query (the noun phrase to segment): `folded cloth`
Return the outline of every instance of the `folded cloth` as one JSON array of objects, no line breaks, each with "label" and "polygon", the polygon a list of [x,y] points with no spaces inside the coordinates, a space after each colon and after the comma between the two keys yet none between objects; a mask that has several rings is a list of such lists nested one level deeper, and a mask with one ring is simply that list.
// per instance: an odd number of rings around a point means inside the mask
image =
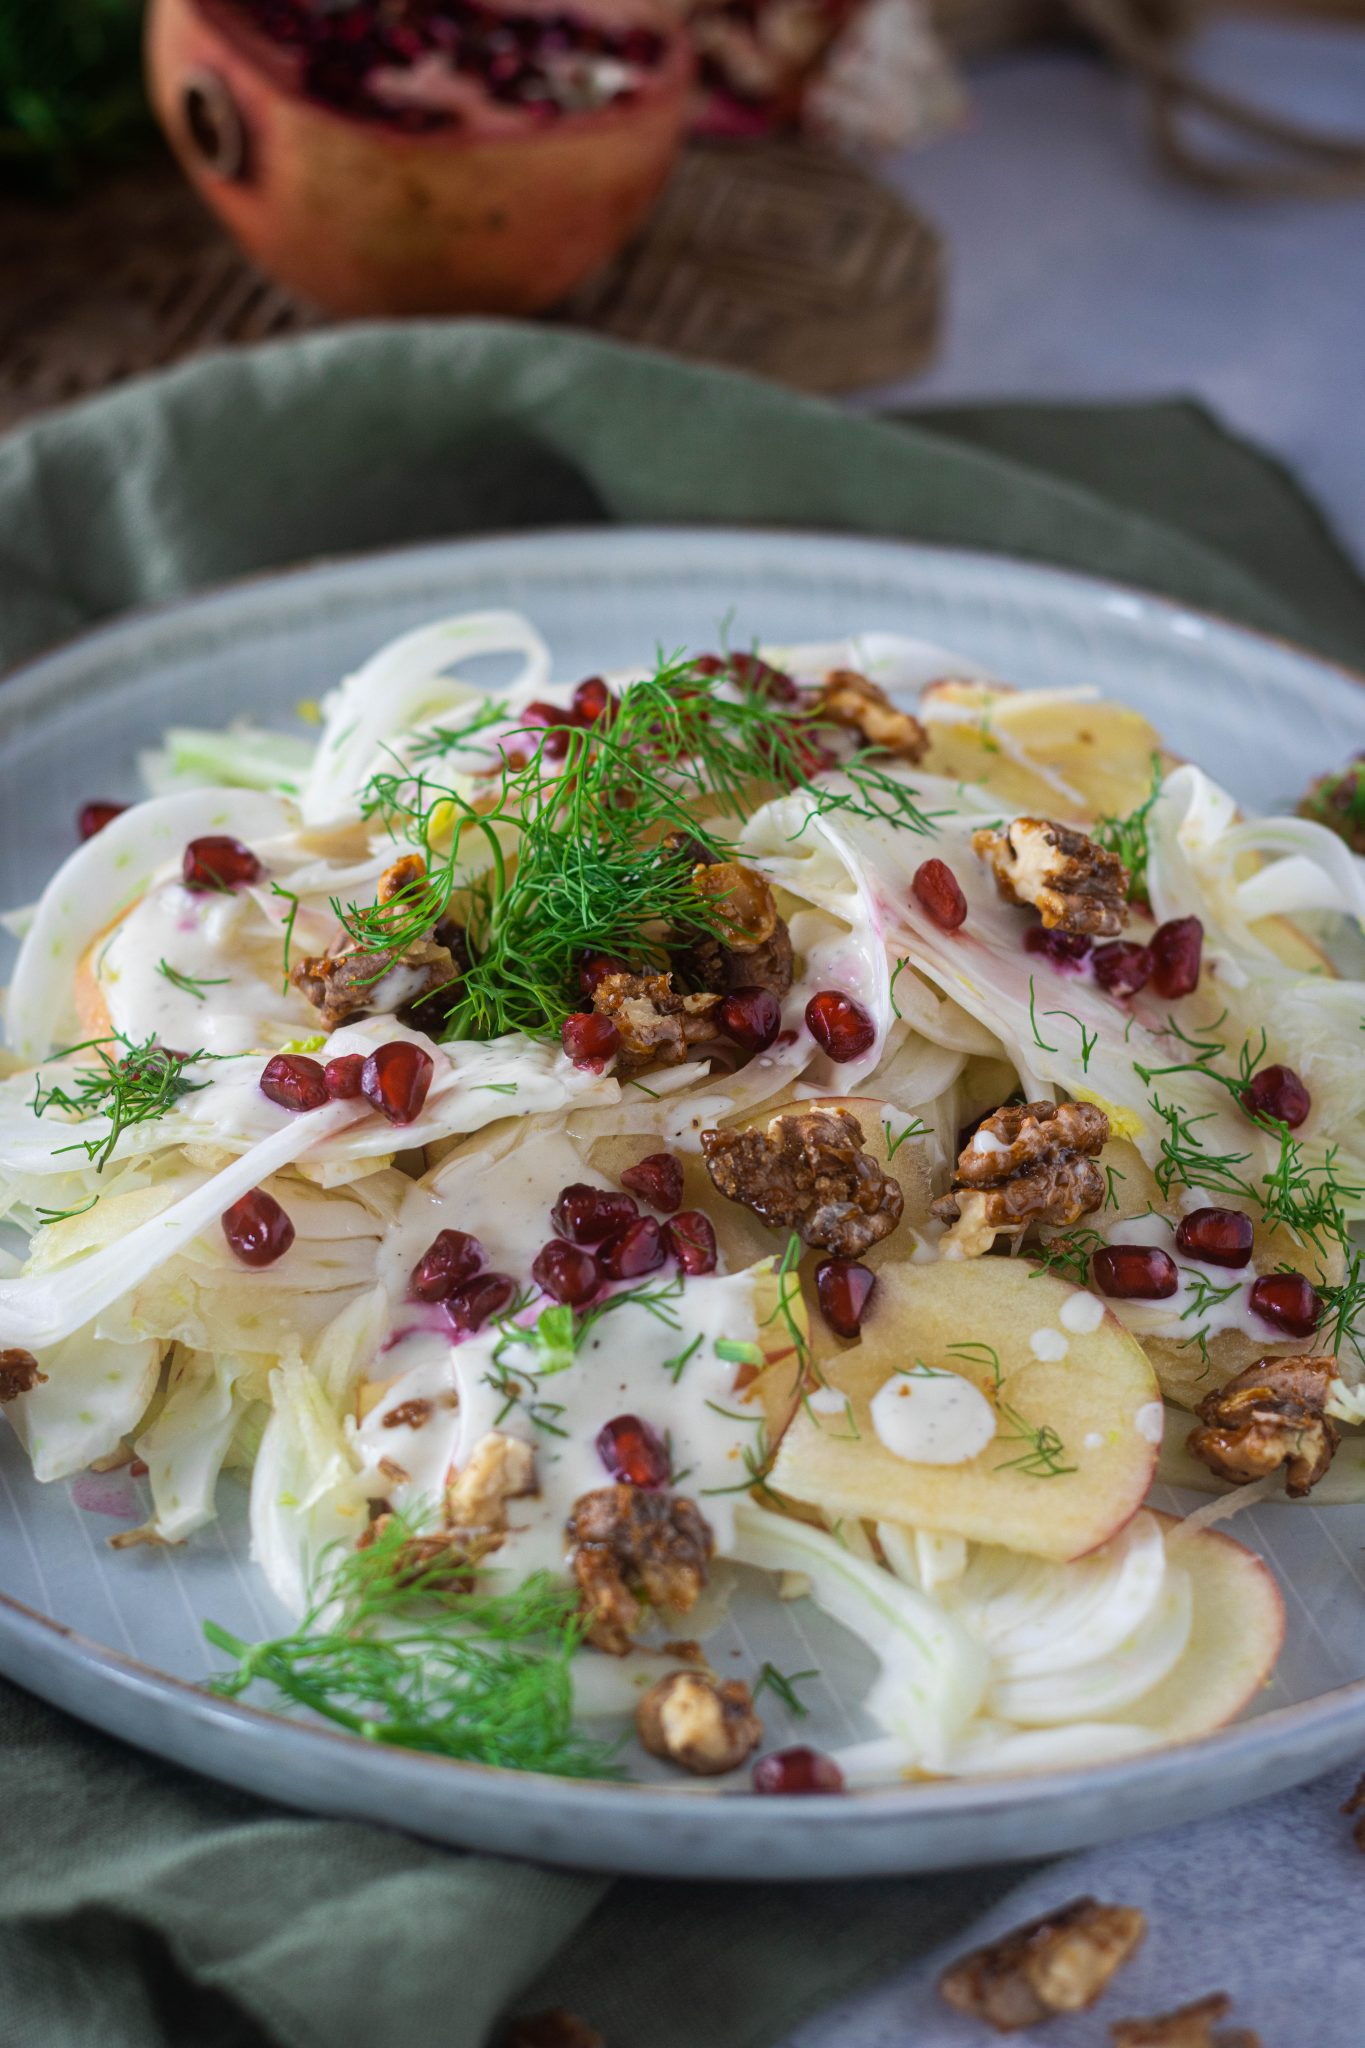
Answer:
[{"label": "folded cloth", "polygon": [[[0,444],[0,662],[10,662],[128,607],[321,554],[513,527],[606,521],[740,522],[877,532],[1018,554],[1143,585],[1352,660],[1365,661],[1365,589],[1293,481],[1191,406],[990,408],[889,422],[858,420],[767,386],[544,329],[470,323],[353,330],[202,361],[33,424]],[[948,1936],[1011,1887],[1009,1870],[807,1888],[622,1882],[446,1851],[367,1825],[294,1815],[160,1764],[0,1685],[0,1788],[8,1853],[0,1862],[0,2045],[11,2048],[483,2048],[507,2010],[569,2004],[621,2048],[755,2048],[778,2041],[801,2017]]]}]

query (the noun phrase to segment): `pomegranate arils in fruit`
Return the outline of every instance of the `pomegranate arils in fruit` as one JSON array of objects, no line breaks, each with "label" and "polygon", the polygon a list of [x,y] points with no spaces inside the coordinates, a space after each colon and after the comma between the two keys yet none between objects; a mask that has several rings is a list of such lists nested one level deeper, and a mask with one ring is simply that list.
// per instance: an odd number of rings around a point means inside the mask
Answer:
[{"label": "pomegranate arils in fruit", "polygon": [[911,887],[916,902],[935,925],[946,931],[956,930],[965,922],[968,909],[966,898],[951,868],[941,859],[931,858],[920,865],[913,876]]},{"label": "pomegranate arils in fruit", "polygon": [[599,1247],[598,1257],[609,1278],[621,1280],[635,1279],[658,1269],[665,1261],[667,1254],[662,1227],[651,1218],[638,1217],[606,1239]]},{"label": "pomegranate arils in fruit", "polygon": [[1176,1232],[1176,1247],[1187,1256],[1226,1268],[1242,1268],[1249,1262],[1252,1254],[1254,1232],[1252,1218],[1241,1211],[1217,1207],[1202,1207],[1183,1216]]},{"label": "pomegranate arils in fruit", "polygon": [[101,831],[116,817],[120,815],[129,807],[125,804],[110,801],[92,800],[81,807],[77,815],[77,827],[79,838],[83,841],[89,840]]},{"label": "pomegranate arils in fruit", "polygon": [[572,705],[579,722],[586,725],[598,722],[614,710],[615,700],[609,687],[602,677],[590,677],[579,683],[573,692]]},{"label": "pomegranate arils in fruit", "polygon": [[295,1238],[294,1226],[281,1205],[267,1192],[258,1188],[248,1192],[222,1214],[221,1223],[230,1250],[243,1264],[258,1268],[271,1265],[287,1252]]},{"label": "pomegranate arils in fruit", "polygon": [[557,1237],[544,1246],[533,1261],[531,1273],[538,1286],[558,1303],[580,1308],[600,1290],[603,1278],[601,1267],[591,1252]]},{"label": "pomegranate arils in fruit", "polygon": [[277,1054],[268,1061],[259,1078],[260,1092],[273,1102],[292,1112],[310,1111],[324,1106],[330,1098],[323,1068],[319,1062],[305,1055]]},{"label": "pomegranate arils in fruit", "polygon": [[775,1042],[781,1027],[781,1007],[775,995],[766,988],[751,986],[733,990],[723,997],[715,1014],[722,1033],[746,1052],[752,1055],[765,1051]]},{"label": "pomegranate arils in fruit", "polygon": [[1159,926],[1150,942],[1152,960],[1151,985],[1158,995],[1172,1000],[1193,993],[1198,984],[1202,958],[1203,926],[1200,918],[1189,916],[1165,922]]},{"label": "pomegranate arils in fruit", "polygon": [[817,1296],[824,1319],[836,1334],[847,1339],[857,1338],[876,1284],[875,1274],[858,1262],[827,1258],[817,1266],[815,1276]]},{"label": "pomegranate arils in fruit", "polygon": [[1094,1252],[1092,1259],[1092,1272],[1100,1292],[1114,1299],[1156,1300],[1169,1298],[1177,1292],[1179,1281],[1178,1269],[1172,1257],[1161,1248],[1139,1245],[1108,1245]]},{"label": "pomegranate arils in fruit", "polygon": [[444,1300],[443,1311],[458,1332],[471,1335],[510,1305],[517,1293],[516,1282],[508,1275],[496,1271],[479,1275]]},{"label": "pomegranate arils in fruit", "polygon": [[611,1019],[594,1012],[570,1013],[561,1027],[561,1041],[564,1052],[576,1066],[598,1068],[615,1054],[619,1047],[620,1039],[618,1028]]},{"label": "pomegranate arils in fruit", "polygon": [[485,1255],[482,1243],[475,1237],[458,1229],[448,1228],[440,1231],[414,1267],[409,1280],[409,1291],[415,1298],[427,1302],[444,1300],[471,1281],[483,1265]]},{"label": "pomegranate arils in fruit", "polygon": [[224,836],[207,836],[192,841],[185,847],[182,863],[182,877],[185,887],[194,891],[230,891],[257,883],[264,877],[265,869],[254,853],[235,838]]},{"label": "pomegranate arils in fruit", "polygon": [[357,1053],[337,1056],[323,1067],[323,1076],[328,1095],[335,1099],[354,1099],[361,1095],[365,1056]]},{"label": "pomegranate arils in fruit", "polygon": [[659,1152],[648,1156],[622,1172],[620,1178],[625,1187],[649,1203],[653,1208],[666,1214],[674,1213],[681,1204],[683,1189],[683,1170],[681,1162],[668,1152]]},{"label": "pomegranate arils in fruit", "polygon": [[1248,1114],[1278,1121],[1293,1129],[1305,1122],[1311,1107],[1311,1098],[1308,1090],[1295,1071],[1281,1064],[1261,1068],[1252,1078],[1241,1099]]},{"label": "pomegranate arils in fruit", "polygon": [[717,1246],[714,1229],[709,1219],[701,1211],[682,1211],[664,1225],[663,1236],[667,1250],[677,1261],[683,1272],[691,1276],[713,1272],[718,1262]]},{"label": "pomegranate arils in fruit", "polygon": [[1079,971],[1079,963],[1091,953],[1093,942],[1089,936],[1048,929],[1040,924],[1026,928],[1023,939],[1023,945],[1026,952],[1046,958],[1054,968],[1064,972]]},{"label": "pomegranate arils in fruit", "polygon": [[432,1057],[412,1042],[399,1040],[380,1046],[364,1060],[360,1089],[370,1104],[395,1125],[407,1125],[417,1118],[426,1100],[434,1068]]},{"label": "pomegranate arils in fruit", "polygon": [[667,1485],[670,1475],[670,1460],[665,1444],[650,1425],[635,1415],[620,1415],[607,1422],[596,1437],[596,1449],[606,1471],[615,1482],[646,1489],[658,1489]]},{"label": "pomegranate arils in fruit", "polygon": [[1118,999],[1130,997],[1140,991],[1149,980],[1153,967],[1153,956],[1149,947],[1129,941],[1113,941],[1096,947],[1090,956],[1095,980],[1107,993]]},{"label": "pomegranate arils in fruit", "polygon": [[563,1188],[550,1212],[551,1222],[556,1234],[574,1244],[594,1246],[639,1216],[638,1205],[630,1195],[602,1189],[583,1183],[572,1183]]},{"label": "pomegranate arils in fruit", "polygon": [[759,1794],[780,1795],[837,1794],[844,1791],[845,1783],[842,1771],[832,1758],[806,1746],[795,1746],[760,1758],[751,1768],[752,1791]]},{"label": "pomegranate arils in fruit", "polygon": [[1324,1312],[1321,1298],[1306,1277],[1300,1274],[1283,1272],[1257,1277],[1250,1290],[1250,1307],[1262,1319],[1292,1337],[1306,1338],[1314,1334]]},{"label": "pomegranate arils in fruit", "polygon": [[812,1036],[829,1058],[837,1063],[846,1063],[860,1058],[872,1048],[876,1040],[876,1027],[870,1015],[855,999],[838,990],[822,990],[812,996],[806,1006],[805,1021]]}]

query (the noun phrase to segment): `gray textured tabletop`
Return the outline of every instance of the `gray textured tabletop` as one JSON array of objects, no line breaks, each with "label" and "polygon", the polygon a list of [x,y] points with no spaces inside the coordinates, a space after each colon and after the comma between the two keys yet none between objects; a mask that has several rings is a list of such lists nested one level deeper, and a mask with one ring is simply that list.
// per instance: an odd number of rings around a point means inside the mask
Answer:
[{"label": "gray textured tabletop", "polygon": [[[1002,59],[974,77],[972,123],[959,134],[892,167],[894,182],[945,230],[950,250],[951,300],[943,354],[932,374],[875,402],[1035,397],[1096,399],[1194,394],[1235,429],[1283,458],[1316,496],[1362,566],[1365,550],[1365,198],[1330,203],[1234,202],[1172,183],[1149,158],[1135,91],[1090,59],[1051,51]],[[1266,2048],[1360,2048],[1365,2038],[1365,1949],[1358,1940],[1365,1865],[1338,1810],[1353,1781],[1350,1773],[1211,1821],[1068,1858],[1026,1878],[1004,1904],[939,1952],[800,2030],[787,2048],[981,2048],[985,2030],[948,2012],[933,1989],[939,1969],[960,1950],[1082,1892],[1145,1908],[1151,1924],[1146,1945],[1095,2012],[1045,2028],[1046,2048],[1103,2048],[1112,2018],[1164,2010],[1211,1990],[1231,1992],[1239,2022],[1257,2028]],[[1230,22],[1204,35],[1198,54],[1207,74],[1339,131],[1365,132],[1365,31]]]}]

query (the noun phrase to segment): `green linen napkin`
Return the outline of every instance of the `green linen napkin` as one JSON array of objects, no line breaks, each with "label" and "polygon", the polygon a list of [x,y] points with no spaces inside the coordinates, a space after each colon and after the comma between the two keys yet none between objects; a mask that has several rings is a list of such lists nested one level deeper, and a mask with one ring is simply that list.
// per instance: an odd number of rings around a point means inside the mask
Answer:
[{"label": "green linen napkin", "polygon": [[[353,330],[200,362],[28,427],[0,444],[0,663],[12,662],[101,618],[218,580],[327,553],[513,527],[612,520],[758,523],[867,531],[996,549],[1139,583],[1351,660],[1365,661],[1365,589],[1293,481],[1191,406],[983,408],[877,423],[749,381],[542,329],[470,323]],[[763,2048],[817,2007],[969,1924],[1012,1880],[1008,1871],[808,1888],[620,1882],[437,1849],[374,1827],[290,1814],[143,1757],[0,1685],[0,2045],[11,2048],[483,2048],[505,2010],[569,2004],[623,2048]]]}]

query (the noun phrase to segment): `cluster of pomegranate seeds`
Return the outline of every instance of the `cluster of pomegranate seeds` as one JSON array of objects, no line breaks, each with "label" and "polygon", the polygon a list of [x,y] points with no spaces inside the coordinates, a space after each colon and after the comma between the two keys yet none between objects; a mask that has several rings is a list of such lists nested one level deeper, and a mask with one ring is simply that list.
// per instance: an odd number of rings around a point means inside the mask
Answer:
[{"label": "cluster of pomegranate seeds", "polygon": [[258,1188],[248,1192],[222,1214],[221,1225],[230,1250],[240,1262],[254,1268],[268,1267],[283,1256],[294,1242],[295,1230],[290,1218],[278,1202],[264,1190]]},{"label": "cluster of pomegranate seeds", "polygon": [[1150,947],[1130,941],[1112,941],[1094,948],[1090,958],[1095,981],[1107,993],[1120,1000],[1133,996],[1146,985],[1152,974],[1153,956]]},{"label": "cluster of pomegranate seeds", "polygon": [[1262,1319],[1291,1337],[1306,1338],[1314,1335],[1323,1314],[1323,1304],[1320,1296],[1305,1276],[1290,1271],[1257,1277],[1250,1290],[1250,1308]]},{"label": "cluster of pomegranate seeds", "polygon": [[662,1227],[651,1218],[637,1217],[602,1242],[597,1254],[608,1277],[618,1280],[638,1279],[662,1266],[668,1256]]},{"label": "cluster of pomegranate seeds", "polygon": [[1093,942],[1089,936],[1049,929],[1040,924],[1027,927],[1023,940],[1024,950],[1030,954],[1044,957],[1059,971],[1079,971],[1079,964],[1091,953]]},{"label": "cluster of pomegranate seeds", "polygon": [[1161,1248],[1139,1245],[1109,1245],[1095,1251],[1092,1257],[1092,1268],[1096,1284],[1103,1294],[1114,1299],[1156,1300],[1168,1298],[1176,1293],[1179,1282],[1178,1270],[1172,1257]]},{"label": "cluster of pomegranate seeds", "polygon": [[627,1414],[615,1417],[604,1425],[596,1438],[596,1449],[606,1471],[615,1482],[647,1489],[658,1489],[667,1485],[670,1475],[670,1460],[668,1450],[656,1431],[639,1417]]},{"label": "cluster of pomegranate seeds", "polygon": [[323,1069],[323,1075],[328,1094],[332,1099],[355,1099],[361,1095],[365,1057],[357,1053],[340,1055],[328,1062]]},{"label": "cluster of pomegranate seeds", "polygon": [[691,666],[698,674],[713,678],[728,678],[778,703],[794,704],[800,700],[800,691],[793,677],[750,653],[737,653],[724,656],[704,655],[696,658]]},{"label": "cluster of pomegranate seeds", "polygon": [[876,1028],[873,1019],[862,1005],[841,990],[822,990],[812,996],[806,1006],[805,1020],[812,1037],[829,1058],[837,1063],[848,1063],[865,1055],[876,1042]]},{"label": "cluster of pomegranate seeds", "polygon": [[933,923],[946,932],[956,930],[966,921],[968,909],[966,898],[952,869],[941,859],[931,858],[920,865],[912,878],[911,889],[916,902]]},{"label": "cluster of pomegranate seeds", "polygon": [[1198,984],[1202,960],[1203,926],[1200,918],[1189,916],[1168,921],[1159,926],[1150,942],[1152,959],[1151,984],[1157,995],[1174,1000],[1192,993]]},{"label": "cluster of pomegranate seeds", "polygon": [[485,1259],[484,1248],[477,1238],[458,1229],[448,1228],[440,1231],[414,1267],[409,1280],[409,1292],[417,1299],[428,1303],[445,1300],[472,1280],[482,1267]]},{"label": "cluster of pomegranate seeds", "polygon": [[557,1235],[576,1245],[596,1246],[638,1216],[638,1207],[632,1196],[582,1183],[570,1183],[562,1189],[551,1211],[551,1222]]},{"label": "cluster of pomegranate seeds", "polygon": [[292,1112],[310,1111],[322,1107],[331,1099],[323,1066],[307,1055],[277,1054],[268,1061],[259,1078],[260,1092],[273,1102]]},{"label": "cluster of pomegranate seeds", "polygon": [[755,1055],[768,1049],[777,1039],[781,1026],[781,1006],[776,996],[765,987],[740,987],[726,994],[717,1008],[716,1016],[722,1033],[745,1052]]},{"label": "cluster of pomegranate seeds", "polygon": [[649,1203],[655,1209],[669,1216],[677,1211],[681,1204],[684,1180],[682,1164],[675,1156],[666,1152],[650,1154],[620,1174],[623,1186]]},{"label": "cluster of pomegranate seeds", "polygon": [[185,848],[182,861],[182,879],[186,888],[195,891],[230,891],[257,883],[264,878],[265,869],[254,853],[239,841],[229,836],[211,835],[191,841]]},{"label": "cluster of pomegranate seeds", "polygon": [[709,1273],[715,1270],[718,1260],[717,1243],[712,1223],[701,1211],[682,1211],[664,1225],[663,1236],[667,1250],[677,1261],[683,1272],[690,1276]]},{"label": "cluster of pomegranate seeds", "polygon": [[752,1790],[757,1794],[780,1795],[837,1794],[845,1790],[843,1773],[831,1757],[806,1746],[795,1746],[760,1758],[751,1769]]},{"label": "cluster of pomegranate seeds", "polygon": [[475,1333],[487,1322],[510,1306],[517,1293],[516,1282],[508,1275],[498,1272],[489,1272],[478,1275],[464,1286],[443,1299],[443,1311],[457,1332],[466,1335]]},{"label": "cluster of pomegranate seeds", "polygon": [[615,1023],[609,1018],[594,1012],[570,1013],[561,1027],[561,1042],[564,1052],[577,1067],[599,1070],[619,1050],[620,1036]]},{"label": "cluster of pomegranate seeds", "polygon": [[408,1125],[417,1118],[426,1100],[434,1068],[432,1057],[411,1041],[398,1040],[380,1046],[364,1060],[360,1079],[361,1094],[394,1125]]},{"label": "cluster of pomegranate seeds", "polygon": [[1300,1077],[1289,1067],[1276,1064],[1261,1069],[1254,1075],[1241,1098],[1243,1106],[1249,1115],[1276,1120],[1293,1130],[1305,1122],[1311,1107],[1311,1097]]},{"label": "cluster of pomegranate seeds", "polygon": [[88,840],[100,832],[116,817],[122,814],[129,807],[124,804],[110,801],[92,800],[82,806],[77,815],[77,829],[79,837],[82,841]]},{"label": "cluster of pomegranate seeds", "polygon": [[559,706],[538,700],[528,704],[520,715],[521,724],[528,728],[544,728],[544,738],[539,743],[544,757],[549,760],[561,760],[567,752],[570,732],[577,723],[572,713]]},{"label": "cluster of pomegranate seeds", "polygon": [[1226,1268],[1240,1268],[1249,1263],[1252,1254],[1254,1231],[1251,1217],[1240,1211],[1216,1207],[1202,1207],[1182,1217],[1176,1232],[1176,1247],[1187,1256]]},{"label": "cluster of pomegranate seeds", "polygon": [[815,1279],[818,1302],[825,1320],[836,1334],[847,1339],[857,1338],[876,1284],[875,1274],[858,1262],[827,1258],[816,1267]]},{"label": "cluster of pomegranate seeds", "polygon": [[556,1237],[544,1246],[533,1261],[531,1271],[536,1284],[556,1302],[577,1308],[587,1303],[601,1288],[603,1281],[602,1267],[591,1251]]}]

